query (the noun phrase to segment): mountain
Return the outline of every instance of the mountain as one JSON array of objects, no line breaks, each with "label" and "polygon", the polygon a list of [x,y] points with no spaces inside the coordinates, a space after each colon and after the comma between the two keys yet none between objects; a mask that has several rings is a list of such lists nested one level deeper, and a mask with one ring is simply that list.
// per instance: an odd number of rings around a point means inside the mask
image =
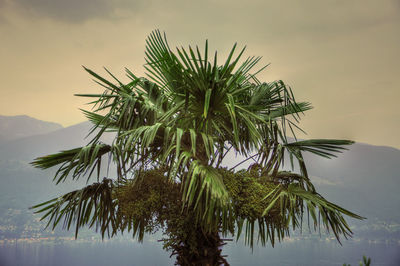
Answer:
[{"label": "mountain", "polygon": [[355,144],[337,158],[329,160],[308,155],[306,161],[312,179],[324,180],[316,185],[327,199],[332,199],[337,203],[369,219],[374,219],[379,218],[388,222],[393,220],[400,224],[400,214],[398,211],[400,204],[400,198],[399,194],[400,184],[399,166],[400,160],[400,150],[394,148],[381,146],[376,146],[364,144]]},{"label": "mountain", "polygon": [[84,122],[68,127],[59,129],[46,134],[43,134],[28,136],[22,138],[16,139],[0,144],[0,160],[22,160],[28,162],[32,161],[36,157],[42,156],[62,150],[75,148],[84,145],[88,142],[85,138],[91,127],[90,122]]},{"label": "mountain", "polygon": [[25,137],[41,134],[45,134],[62,128],[62,126],[56,123],[43,121],[25,115],[13,116],[4,116],[0,115],[0,144],[8,141]]},{"label": "mountain", "polygon": [[[36,157],[54,153],[62,150],[74,148],[84,145],[89,141],[84,139],[91,127],[90,122],[84,122],[73,126],[53,130],[46,133],[22,137],[0,143],[0,240],[3,238],[14,238],[27,237],[42,235],[50,236],[55,233],[50,230],[42,231],[47,223],[39,222],[39,218],[29,207],[59,195],[79,188],[85,185],[85,179],[82,179],[77,182],[69,180],[56,186],[51,180],[57,169],[40,170],[32,167],[30,164]],[[72,235],[59,228],[55,231],[57,235]]]},{"label": "mountain", "polygon": [[[367,220],[359,221],[350,220],[350,224],[356,228],[356,234],[376,232],[384,236],[392,234],[394,229],[400,240],[400,214],[397,209],[400,204],[400,180],[398,172],[398,165],[400,161],[400,150],[393,148],[356,143],[337,158],[330,160],[306,154],[305,159],[308,166],[309,174],[321,194],[329,200],[367,218]],[[78,183],[71,181],[55,186],[51,181],[56,169],[43,171],[33,168],[29,164],[34,158],[67,149],[78,147],[88,142],[85,138],[91,126],[89,122],[85,122],[66,128],[62,128],[46,133],[22,137],[17,139],[7,141],[0,145],[0,197],[0,230],[5,224],[15,223],[17,219],[22,226],[34,226],[32,213],[28,207],[85,185],[85,179],[81,179]],[[232,155],[228,160],[227,166],[234,166],[241,158],[236,158]],[[110,138],[103,140],[109,142]],[[4,234],[0,231],[0,237]]]}]

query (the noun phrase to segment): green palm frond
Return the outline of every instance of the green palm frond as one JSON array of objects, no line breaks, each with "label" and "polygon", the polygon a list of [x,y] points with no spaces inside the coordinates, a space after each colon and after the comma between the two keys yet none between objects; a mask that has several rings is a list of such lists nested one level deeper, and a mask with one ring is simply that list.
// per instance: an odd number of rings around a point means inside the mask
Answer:
[{"label": "green palm frond", "polygon": [[233,232],[231,225],[233,221],[231,200],[220,173],[216,168],[210,166],[206,166],[197,161],[193,161],[190,166],[189,171],[183,182],[183,189],[182,198],[184,204],[194,209],[196,214],[195,221],[203,226],[205,231],[212,232],[221,227],[222,232]]},{"label": "green palm frond", "polygon": [[269,206],[265,209],[263,215],[266,215],[276,204],[280,203],[281,212],[283,221],[287,223],[291,222],[294,229],[299,227],[304,211],[304,207],[306,207],[306,212],[310,214],[316,227],[319,223],[317,217],[317,211],[322,219],[322,223],[328,231],[331,230],[340,243],[340,235],[342,235],[346,238],[352,234],[351,230],[344,218],[343,215],[358,219],[366,219],[360,216],[324,199],[321,195],[315,192],[306,190],[298,184],[292,183],[287,186],[279,186],[264,198],[264,200],[269,200],[270,202]]},{"label": "green palm frond", "polygon": [[110,152],[112,148],[111,146],[103,143],[95,143],[97,144],[92,144],[79,148],[63,151],[58,153],[36,158],[31,164],[36,167],[42,169],[50,168],[54,166],[61,165],[55,174],[54,179],[57,184],[65,180],[71,172],[73,179],[77,179],[81,176],[89,172],[88,179],[90,178],[95,169],[97,172],[97,179],[99,179],[102,160],[102,156]]},{"label": "green palm frond", "polygon": [[339,153],[348,149],[342,146],[349,145],[355,143],[353,141],[345,140],[341,140],[319,139],[312,139],[310,140],[300,141],[284,144],[285,148],[294,153],[301,151],[311,152],[311,153],[327,158],[337,157],[334,153]]},{"label": "green palm frond", "polygon": [[47,227],[50,226],[54,229],[64,217],[63,228],[69,229],[74,222],[75,226],[75,237],[79,236],[78,235],[79,228],[86,226],[99,228],[103,238],[106,232],[111,232],[112,235],[116,234],[119,225],[116,218],[117,202],[112,198],[113,188],[113,181],[109,179],[105,179],[100,183],[95,183],[79,190],[73,191],[59,197],[31,207],[33,209],[37,209],[34,213],[44,213],[41,219],[42,220],[48,217]]}]

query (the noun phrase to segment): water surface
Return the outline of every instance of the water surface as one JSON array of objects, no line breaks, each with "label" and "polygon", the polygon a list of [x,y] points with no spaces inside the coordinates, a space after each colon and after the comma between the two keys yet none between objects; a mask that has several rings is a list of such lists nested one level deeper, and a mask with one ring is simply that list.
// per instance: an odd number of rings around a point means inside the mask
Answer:
[{"label": "water surface", "polygon": [[[117,266],[150,265],[174,265],[174,259],[169,257],[168,253],[162,250],[162,244],[155,241],[140,244],[134,241],[122,240],[116,241],[112,240],[103,242],[89,242],[66,241],[58,243],[52,242],[29,243],[19,241],[0,244],[0,266],[50,266],[54,265],[61,266],[79,265],[92,266],[106,266],[113,265]],[[310,266],[333,265],[342,265],[346,263],[356,266],[364,254],[371,257],[373,266],[400,266],[400,244],[396,242],[387,243],[349,240],[344,242],[342,247],[336,241],[312,240],[305,240],[287,241],[273,247],[255,247],[253,252],[247,247],[233,242],[225,246],[223,254],[228,255],[228,261],[233,265],[306,265]]]}]

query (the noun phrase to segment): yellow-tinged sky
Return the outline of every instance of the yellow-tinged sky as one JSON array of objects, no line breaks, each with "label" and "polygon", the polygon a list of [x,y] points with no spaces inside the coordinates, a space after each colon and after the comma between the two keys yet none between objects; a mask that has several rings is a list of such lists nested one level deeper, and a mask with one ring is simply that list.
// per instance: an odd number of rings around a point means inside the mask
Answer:
[{"label": "yellow-tinged sky", "polygon": [[203,46],[205,39],[209,40],[210,48],[218,50],[223,58],[235,41],[240,46],[247,45],[247,56],[261,55],[263,64],[272,63],[258,78],[263,81],[282,79],[291,86],[298,100],[311,102],[314,107],[302,120],[302,128],[308,132],[307,138],[344,138],[377,145],[385,145],[400,148],[400,109],[398,105],[400,90],[400,0],[335,0],[270,1],[206,0],[202,1],[122,0],[0,0],[0,115],[11,115],[26,114],[42,120],[58,122],[66,126],[86,120],[77,108],[85,108],[86,99],[73,96],[72,94],[102,92],[101,88],[93,83],[87,73],[82,69],[82,65],[104,74],[102,67],[106,67],[119,77],[124,77],[124,66],[139,75],[143,75],[145,37],[154,29],[166,31],[171,47],[192,44]]}]

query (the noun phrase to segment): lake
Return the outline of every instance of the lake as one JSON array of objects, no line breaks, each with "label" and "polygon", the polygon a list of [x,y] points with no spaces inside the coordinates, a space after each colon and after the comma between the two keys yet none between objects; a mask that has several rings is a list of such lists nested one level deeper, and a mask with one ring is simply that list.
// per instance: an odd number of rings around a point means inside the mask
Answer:
[{"label": "lake", "polygon": [[[93,241],[74,241],[29,243],[25,241],[5,242],[0,245],[0,266],[50,266],[54,265],[61,266],[79,265],[92,266],[106,266],[113,265],[117,266],[148,265],[173,265],[174,259],[169,257],[168,253],[162,250],[161,243],[154,241],[147,241],[142,244],[124,239],[126,240],[111,240],[103,242]],[[398,241],[385,242],[348,240],[343,242],[343,247],[333,240],[317,239],[295,240],[290,239],[273,247],[255,247],[253,251],[239,243],[229,242],[222,253],[228,255],[228,261],[233,265],[306,265],[310,266],[351,264],[353,266],[357,266],[363,255],[371,257],[373,266],[400,266],[400,245]]]}]

